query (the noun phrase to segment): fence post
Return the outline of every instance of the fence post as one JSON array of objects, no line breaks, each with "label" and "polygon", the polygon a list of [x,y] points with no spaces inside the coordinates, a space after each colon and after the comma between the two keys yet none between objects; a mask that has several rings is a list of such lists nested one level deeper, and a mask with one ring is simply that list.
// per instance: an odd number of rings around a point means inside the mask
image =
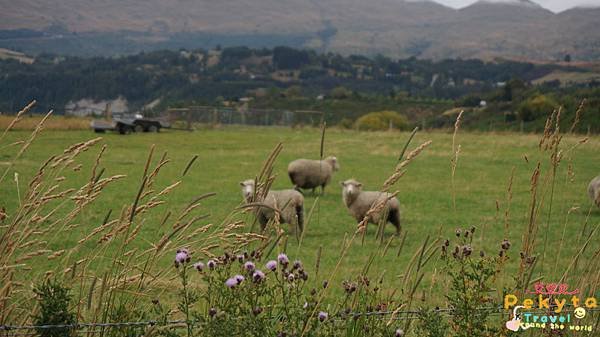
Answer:
[{"label": "fence post", "polygon": [[524,131],[524,122],[525,121],[521,120],[520,125],[520,133],[523,133]]},{"label": "fence post", "polygon": [[212,127],[215,127],[217,125],[218,119],[218,112],[217,108],[214,108],[213,110],[212,123]]}]

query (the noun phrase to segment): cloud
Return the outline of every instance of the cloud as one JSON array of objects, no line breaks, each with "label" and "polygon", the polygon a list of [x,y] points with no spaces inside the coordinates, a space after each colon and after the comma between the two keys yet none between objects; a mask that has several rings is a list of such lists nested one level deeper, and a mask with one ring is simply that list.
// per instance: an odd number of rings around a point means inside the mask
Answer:
[{"label": "cloud", "polygon": [[[572,0],[568,1],[562,0],[531,0],[552,11],[557,12],[563,11],[570,8],[578,6],[596,6],[600,7],[600,0]],[[461,8],[470,5],[478,0],[434,0],[445,5],[456,8]],[[512,1],[510,0],[504,0],[507,1]],[[501,1],[503,0],[496,0]]]}]

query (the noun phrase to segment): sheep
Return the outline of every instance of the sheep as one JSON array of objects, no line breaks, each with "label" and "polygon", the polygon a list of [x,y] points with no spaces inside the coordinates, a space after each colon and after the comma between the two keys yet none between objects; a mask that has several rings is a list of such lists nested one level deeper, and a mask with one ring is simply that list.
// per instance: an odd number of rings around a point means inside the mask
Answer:
[{"label": "sheep", "polygon": [[330,181],[334,172],[339,170],[339,164],[336,157],[330,156],[322,160],[297,159],[289,163],[288,168],[288,174],[295,190],[304,189],[312,189],[313,195],[315,192],[315,188],[321,185],[321,193],[324,194],[324,188]]},{"label": "sheep", "polygon": [[401,229],[400,220],[400,205],[398,199],[394,197],[389,193],[374,191],[362,191],[362,183],[352,179],[341,182],[343,188],[342,195],[343,201],[349,212],[358,222],[362,221],[372,206],[388,198],[383,209],[371,214],[368,219],[369,223],[379,224],[385,214],[387,214],[387,218],[385,222],[389,222],[395,226],[396,230],[396,234],[399,234]]},{"label": "sheep", "polygon": [[589,196],[596,206],[600,207],[600,176],[597,176],[589,183],[588,188],[588,192]]},{"label": "sheep", "polygon": [[287,223],[298,227],[300,234],[303,230],[304,220],[303,208],[304,198],[300,192],[292,189],[282,190],[269,190],[264,200],[255,200],[255,181],[251,179],[240,182],[244,199],[246,203],[257,202],[261,202],[268,207],[259,207],[257,213],[257,217],[263,231],[265,227],[270,220],[275,218],[275,210],[279,211],[279,219],[280,223]]}]

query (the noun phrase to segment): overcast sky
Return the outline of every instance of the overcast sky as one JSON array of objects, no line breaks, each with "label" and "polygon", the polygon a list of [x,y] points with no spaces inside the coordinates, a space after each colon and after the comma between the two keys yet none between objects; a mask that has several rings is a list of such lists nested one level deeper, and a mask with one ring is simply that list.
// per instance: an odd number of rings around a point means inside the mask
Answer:
[{"label": "overcast sky", "polygon": [[[555,12],[559,12],[572,7],[579,6],[584,6],[589,5],[596,6],[600,6],[600,0],[531,0]],[[478,0],[434,0],[436,1],[455,8],[460,8],[468,5],[477,1]]]}]

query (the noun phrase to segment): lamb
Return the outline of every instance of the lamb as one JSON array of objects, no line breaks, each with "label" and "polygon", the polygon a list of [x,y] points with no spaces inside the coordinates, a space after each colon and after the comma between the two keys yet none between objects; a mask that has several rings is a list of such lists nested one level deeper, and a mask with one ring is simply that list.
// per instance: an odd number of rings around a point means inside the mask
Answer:
[{"label": "lamb", "polygon": [[389,222],[395,226],[396,230],[396,234],[400,234],[400,205],[398,199],[390,196],[392,194],[376,191],[362,191],[362,183],[352,179],[341,182],[343,189],[342,193],[343,201],[350,213],[358,222],[362,221],[372,206],[383,200],[388,199],[383,209],[371,214],[368,219],[369,223],[379,224],[383,216],[387,215],[386,223]]},{"label": "lamb", "polygon": [[334,172],[339,170],[339,164],[336,157],[330,156],[322,160],[297,159],[289,163],[288,168],[288,174],[295,189],[312,189],[313,195],[315,192],[315,188],[321,185],[321,192],[323,195],[325,186],[328,185]]},{"label": "lamb", "polygon": [[279,218],[280,223],[287,223],[296,226],[301,234],[303,230],[304,220],[303,208],[304,198],[301,193],[293,189],[281,190],[269,190],[264,200],[252,200],[255,196],[255,181],[251,179],[240,182],[244,199],[246,203],[255,202],[261,202],[268,207],[259,207],[257,213],[257,217],[262,229],[264,229],[269,220],[274,219],[276,210],[280,213]]},{"label": "lamb", "polygon": [[600,207],[600,176],[597,176],[589,183],[588,188],[588,192],[589,196],[596,206]]}]

